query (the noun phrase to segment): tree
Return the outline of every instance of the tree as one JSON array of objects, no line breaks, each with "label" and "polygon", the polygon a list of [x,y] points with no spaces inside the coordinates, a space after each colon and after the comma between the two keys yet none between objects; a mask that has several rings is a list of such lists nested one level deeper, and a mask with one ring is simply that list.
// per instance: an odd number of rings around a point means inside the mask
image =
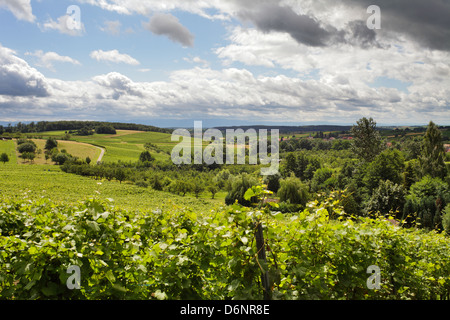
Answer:
[{"label": "tree", "polygon": [[418,160],[414,159],[407,162],[406,161],[405,170],[403,176],[404,180],[403,181],[403,185],[408,191],[412,184],[413,184],[418,181],[417,177],[420,170]]},{"label": "tree", "polygon": [[257,197],[247,200],[243,197],[248,189],[257,184],[257,181],[249,175],[245,173],[241,173],[241,174],[235,177],[230,190],[225,199],[225,203],[228,205],[234,204],[236,200],[240,204],[244,206],[249,206],[253,203],[257,201]]},{"label": "tree", "polygon": [[25,142],[18,145],[17,150],[20,152],[18,153],[23,153],[27,152],[30,153],[34,153],[36,150],[36,145],[29,142]]},{"label": "tree", "polygon": [[[373,193],[365,209],[366,213],[368,214],[372,212],[379,212],[383,214],[393,213],[397,218],[401,218],[403,213],[403,207],[405,202],[406,192],[403,186],[392,182],[389,180],[381,181],[377,189]],[[401,214],[396,214],[399,212]]]},{"label": "tree", "polygon": [[207,186],[207,191],[209,191],[210,192],[212,197],[210,198],[214,199],[215,195],[218,191],[219,190],[217,184],[213,182],[211,183]]},{"label": "tree", "polygon": [[288,202],[292,204],[299,204],[304,206],[307,203],[309,195],[308,196],[307,186],[300,181],[302,180],[292,176],[287,178],[280,181],[280,188],[278,192],[279,197],[281,202]]},{"label": "tree", "polygon": [[275,193],[278,192],[278,191],[280,187],[280,180],[281,176],[278,172],[277,174],[265,176],[264,183],[267,184],[267,189]]},{"label": "tree", "polygon": [[66,161],[70,160],[71,157],[66,153],[59,152],[59,153],[54,154],[52,157],[52,162],[53,160],[56,164],[63,165]]},{"label": "tree", "polygon": [[115,177],[120,183],[126,179],[126,175],[125,171],[121,168],[117,168],[114,173]]},{"label": "tree", "polygon": [[397,150],[392,150],[388,149],[377,155],[373,161],[368,165],[366,173],[363,179],[364,183],[371,192],[378,187],[380,181],[384,181],[389,180],[396,184],[401,184],[403,181],[404,158],[401,152]]},{"label": "tree", "polygon": [[98,134],[116,134],[116,130],[112,125],[108,125],[104,124],[97,127],[96,126],[95,132]]},{"label": "tree", "polygon": [[419,181],[413,184],[410,189],[409,193],[406,198],[406,201],[403,212],[403,219],[407,219],[410,220],[409,216],[421,224],[422,227],[429,229],[440,228],[442,223],[442,212],[445,207],[450,201],[450,192],[448,184],[437,178],[433,178],[430,176],[426,176]]},{"label": "tree", "polygon": [[95,134],[94,133],[94,131],[87,127],[84,127],[82,128],[77,131],[77,135],[82,136],[86,136]]},{"label": "tree", "polygon": [[204,182],[200,178],[196,177],[198,178],[194,178],[191,183],[192,185],[192,191],[197,199],[201,193],[205,190]]},{"label": "tree", "polygon": [[91,160],[89,156],[87,156],[85,160],[87,164],[90,164],[91,162]]},{"label": "tree", "polygon": [[351,132],[353,138],[351,148],[354,153],[362,160],[368,162],[372,161],[380,152],[384,149],[382,140],[380,135],[376,128],[376,122],[371,118],[367,119],[365,117],[357,121],[357,125],[352,127]]},{"label": "tree", "polygon": [[296,177],[297,175],[298,177],[298,170],[297,161],[296,157],[294,153],[291,152],[287,154],[287,155],[285,158],[285,165],[284,167],[286,176],[290,176],[291,173],[294,173]]},{"label": "tree", "polygon": [[442,221],[443,227],[447,234],[450,235],[450,204],[448,204],[445,208],[443,215]]},{"label": "tree", "polygon": [[33,161],[35,157],[35,153],[31,152],[23,152],[20,157],[25,160],[28,160]]},{"label": "tree", "polygon": [[217,173],[213,180],[214,180],[217,185],[219,189],[226,189],[227,187],[227,183],[229,186],[230,182],[229,184],[230,179],[232,176],[229,170],[227,169],[223,169]]},{"label": "tree", "polygon": [[442,135],[440,131],[435,124],[431,121],[428,126],[427,130],[423,139],[422,144],[421,154],[419,158],[422,176],[429,175],[432,177],[436,177],[444,179],[446,175],[445,156],[445,151],[442,140]]},{"label": "tree", "polygon": [[144,162],[150,162],[154,160],[153,156],[152,156],[148,150],[146,150],[141,153],[139,157],[139,161]]},{"label": "tree", "polygon": [[2,153],[0,156],[0,161],[4,163],[5,164],[7,162],[9,162],[9,157],[6,153]]},{"label": "tree", "polygon": [[43,149],[47,150],[51,150],[55,148],[57,148],[58,144],[57,140],[53,138],[50,138],[46,140],[45,148]]},{"label": "tree", "polygon": [[311,187],[312,191],[316,192],[322,189],[325,190],[329,190],[337,186],[338,182],[337,178],[335,177],[334,172],[332,169],[328,168],[321,168],[317,170],[316,170],[313,177],[311,181]]}]

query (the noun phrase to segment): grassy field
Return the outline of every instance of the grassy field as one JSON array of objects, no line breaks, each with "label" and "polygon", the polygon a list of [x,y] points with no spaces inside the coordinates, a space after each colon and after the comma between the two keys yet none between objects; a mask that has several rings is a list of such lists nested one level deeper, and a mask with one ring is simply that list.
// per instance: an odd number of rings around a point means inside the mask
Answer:
[{"label": "grassy field", "polygon": [[[95,146],[89,144],[72,141],[68,141],[58,140],[58,150],[66,150],[70,154],[81,159],[85,159],[88,157],[95,162],[98,158],[101,152],[101,149]],[[43,152],[37,154],[33,162],[35,164],[47,164],[51,162],[51,160],[46,160]],[[46,140],[42,139],[32,139],[36,144],[38,149],[43,150],[45,146]],[[29,161],[26,161],[18,157],[19,164],[29,163]]]},{"label": "grassy field", "polygon": [[[114,204],[126,209],[133,210],[163,209],[190,208],[198,212],[205,212],[222,205],[224,201],[218,199],[212,200],[207,193],[198,199],[189,195],[184,197],[161,191],[156,191],[149,188],[144,188],[131,184],[105,180],[101,181],[62,172],[58,166],[42,165],[19,165],[12,162],[0,165],[0,198],[17,199],[31,199],[48,198],[56,202],[68,204],[72,204],[95,197],[103,200],[112,199]],[[5,149],[4,145],[0,144],[0,154]]]},{"label": "grassy field", "polygon": [[[113,199],[115,204],[127,209],[170,208],[181,208],[188,207],[198,211],[208,211],[215,207],[223,204],[224,193],[216,194],[215,199],[211,199],[210,193],[204,192],[197,200],[195,197],[186,195],[185,197],[141,187],[132,184],[122,183],[115,181],[100,181],[90,178],[65,173],[60,170],[59,166],[52,165],[50,159],[46,165],[44,154],[38,155],[32,164],[23,165],[24,161],[17,157],[16,145],[15,141],[0,141],[0,154],[6,152],[11,160],[5,164],[0,163],[0,197],[21,199],[26,198],[35,199],[43,197],[47,197],[54,201],[71,204],[94,197],[105,199]],[[158,133],[120,133],[114,136],[109,135],[98,135],[80,139],[85,141],[91,139],[94,144],[106,144],[107,151],[105,155],[109,155],[109,161],[124,160],[136,161],[139,157],[139,153],[144,150],[143,145],[150,138],[153,143],[167,143],[167,138],[171,136]],[[58,141],[58,149],[66,149],[68,153],[84,158],[88,156],[95,160],[100,151],[96,146],[70,141]],[[45,144],[45,139],[33,139],[42,151]],[[159,153],[151,152],[155,157]],[[128,141],[120,141],[126,137]]]},{"label": "grassy field", "polygon": [[[145,151],[144,143],[153,143],[158,148],[149,150],[156,160],[163,160],[170,159],[170,152],[177,142],[171,142],[171,135],[163,133],[121,130],[117,130],[117,135],[105,134],[96,134],[89,136],[80,136],[72,135],[70,140],[104,148],[106,151],[102,160],[103,162],[132,161],[137,161],[141,152]],[[55,131],[53,132],[43,132],[36,135],[43,138],[52,137],[62,137],[65,131]],[[69,151],[70,145],[67,151],[71,154],[76,155]],[[99,149],[95,149],[99,153]]]}]

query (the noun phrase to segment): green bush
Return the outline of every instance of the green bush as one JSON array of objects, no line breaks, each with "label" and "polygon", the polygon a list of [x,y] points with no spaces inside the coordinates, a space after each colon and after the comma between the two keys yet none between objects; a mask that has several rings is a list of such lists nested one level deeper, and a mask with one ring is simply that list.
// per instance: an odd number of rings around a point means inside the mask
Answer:
[{"label": "green bush", "polygon": [[450,192],[448,184],[444,182],[439,178],[431,178],[430,176],[426,176],[421,180],[413,184],[410,189],[410,191],[406,198],[406,201],[403,212],[403,219],[407,219],[408,215],[412,217],[423,227],[429,229],[440,229],[442,226],[442,211],[449,202],[450,204]]},{"label": "green bush", "polygon": [[24,142],[26,143],[19,144],[17,148],[17,149],[19,152],[20,153],[26,153],[26,152],[30,153],[34,153],[36,150],[36,145],[28,142]]},{"label": "green bush", "polygon": [[297,178],[292,176],[288,178],[281,180],[280,184],[280,188],[278,192],[279,197],[281,202],[287,202],[291,204],[304,206],[308,200],[309,195],[308,191],[308,187],[304,184]]},{"label": "green bush", "polygon": [[445,209],[443,215],[442,222],[444,230],[446,231],[449,236],[450,234],[450,204],[448,204]]},{"label": "green bush", "polygon": [[257,200],[253,199],[249,200],[244,199],[245,192],[253,186],[257,184],[257,180],[247,174],[244,173],[234,177],[231,185],[231,189],[227,195],[224,202],[228,205],[234,204],[237,201],[239,204],[249,206]]}]

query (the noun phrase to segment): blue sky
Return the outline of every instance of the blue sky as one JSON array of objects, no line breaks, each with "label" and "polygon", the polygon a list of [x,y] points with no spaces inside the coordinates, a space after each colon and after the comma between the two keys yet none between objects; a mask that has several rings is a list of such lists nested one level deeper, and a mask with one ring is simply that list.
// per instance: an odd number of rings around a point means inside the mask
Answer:
[{"label": "blue sky", "polygon": [[[379,1],[381,29],[369,29],[367,21],[372,15],[366,11],[371,3],[367,0],[317,0],[313,1],[277,0],[246,1],[242,0],[203,1],[185,0],[160,1],[114,0],[35,0],[0,0],[0,123],[51,120],[96,120],[134,122],[163,126],[192,126],[194,120],[203,120],[207,125],[282,124],[292,125],[311,124],[352,124],[364,116],[372,117],[381,125],[426,124],[431,120],[443,125],[450,124],[450,1],[430,0],[425,8],[420,0],[403,1],[407,10],[386,0]],[[77,18],[66,11],[72,4],[80,9],[80,29],[70,29],[70,19]]]}]

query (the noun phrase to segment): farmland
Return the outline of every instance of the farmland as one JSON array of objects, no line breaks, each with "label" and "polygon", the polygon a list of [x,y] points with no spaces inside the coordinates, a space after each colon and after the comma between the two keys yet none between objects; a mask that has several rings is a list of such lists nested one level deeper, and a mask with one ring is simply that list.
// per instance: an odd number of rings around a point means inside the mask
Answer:
[{"label": "farmland", "polygon": [[[157,146],[157,150],[155,150],[154,155],[155,159],[160,160],[169,159],[170,155],[168,154],[176,143],[171,141],[171,134],[152,132],[147,132],[127,130],[117,130],[117,135],[105,134],[96,134],[89,136],[81,136],[71,135],[70,139],[74,141],[104,148],[106,150],[105,157],[101,160],[107,162],[126,161],[135,161],[139,158],[139,154],[144,150],[144,143],[151,143]],[[64,136],[65,132],[63,131],[57,131],[53,132],[44,132],[32,135],[35,136],[39,136],[44,139],[50,137],[60,138]]]},{"label": "farmland", "polygon": [[[45,198],[49,198],[58,203],[74,204],[80,201],[96,198],[104,200],[110,199],[113,204],[130,210],[134,209],[145,210],[149,208],[168,208],[172,209],[177,208],[190,207],[200,211],[205,211],[214,206],[219,205],[218,200],[212,200],[206,197],[202,199],[197,199],[190,197],[183,197],[161,191],[157,191],[147,188],[141,188],[132,184],[124,183],[120,184],[116,181],[100,180],[63,173],[58,166],[50,165],[23,165],[15,164],[11,162],[0,166],[0,194],[3,199],[26,199],[33,200]],[[0,141],[0,153],[4,152],[6,143]]]},{"label": "farmland", "polygon": [[[58,148],[76,157],[59,166],[39,155],[30,162],[18,157],[17,140],[0,141],[0,154],[5,153],[10,160],[0,164],[0,242],[4,250],[0,257],[0,297],[15,299],[258,299],[270,297],[276,299],[450,299],[450,246],[447,229],[450,223],[448,178],[421,176],[415,147],[421,142],[397,139],[399,149],[382,148],[371,160],[361,163],[349,149],[350,141],[322,139],[321,134],[304,134],[300,140],[291,136],[280,144],[282,160],[279,174],[263,179],[259,175],[259,165],[212,166],[198,165],[175,166],[170,160],[170,151],[175,144],[168,133],[118,130],[116,134],[70,135],[69,141],[65,131],[28,133],[20,138],[32,140],[41,151],[49,137],[57,139]],[[83,275],[80,290],[67,289],[68,267],[80,266]],[[367,288],[367,268],[375,265],[382,271],[378,290]],[[256,231],[262,227],[267,257],[260,259]],[[107,150],[101,163],[87,163],[84,159],[98,157],[99,147]],[[154,158],[150,161],[140,161],[140,154],[147,149]],[[269,282],[261,283],[261,274],[266,274]],[[438,208],[436,198],[444,203]],[[425,189],[429,196],[422,196]]]}]

